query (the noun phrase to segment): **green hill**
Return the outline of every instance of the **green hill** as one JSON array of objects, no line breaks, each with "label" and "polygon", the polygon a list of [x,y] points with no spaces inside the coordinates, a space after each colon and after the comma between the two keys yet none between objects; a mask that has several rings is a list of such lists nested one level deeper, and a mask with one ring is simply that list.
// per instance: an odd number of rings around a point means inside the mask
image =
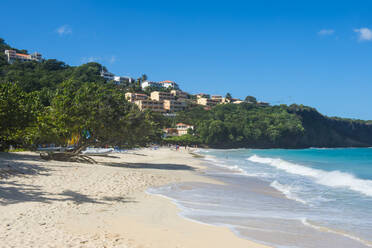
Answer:
[{"label": "green hill", "polygon": [[[40,62],[36,61],[7,63],[4,50],[13,49],[0,38],[0,150],[4,150],[10,145],[22,147],[30,147],[45,143],[66,144],[66,140],[75,135],[89,134],[89,138],[80,139],[80,145],[91,143],[131,146],[160,141],[162,127],[169,127],[176,121],[195,125],[194,136],[184,136],[189,142],[217,148],[237,148],[241,147],[262,148],[344,147],[363,147],[372,146],[372,121],[367,121],[327,117],[319,113],[316,109],[300,105],[261,106],[255,103],[227,104],[217,105],[208,111],[199,106],[181,112],[173,119],[149,112],[140,112],[136,106],[126,101],[124,95],[126,91],[142,91],[138,80],[130,85],[116,85],[105,81],[100,75],[100,71],[105,68],[97,63],[89,63],[74,67],[54,59],[44,60]],[[182,143],[181,137],[173,141]],[[19,52],[26,53],[28,51],[15,49]]]}]

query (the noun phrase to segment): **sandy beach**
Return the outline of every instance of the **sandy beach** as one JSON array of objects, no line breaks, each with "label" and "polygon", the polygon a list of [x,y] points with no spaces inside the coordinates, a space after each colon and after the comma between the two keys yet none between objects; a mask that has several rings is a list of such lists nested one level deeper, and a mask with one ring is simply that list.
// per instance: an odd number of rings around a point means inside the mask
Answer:
[{"label": "sandy beach", "polygon": [[156,248],[185,247],[267,247],[238,237],[227,228],[202,224],[182,218],[178,214],[180,210],[169,199],[144,192],[147,188],[175,182],[201,182],[215,184],[220,183],[203,176],[203,166],[201,160],[184,150],[177,151],[166,148],[157,150],[147,149],[134,150],[121,154],[112,154],[106,157],[95,157],[97,164],[89,164],[41,160],[37,153],[28,152],[16,153],[0,153],[0,247],[116,247],[141,248],[152,247]]}]

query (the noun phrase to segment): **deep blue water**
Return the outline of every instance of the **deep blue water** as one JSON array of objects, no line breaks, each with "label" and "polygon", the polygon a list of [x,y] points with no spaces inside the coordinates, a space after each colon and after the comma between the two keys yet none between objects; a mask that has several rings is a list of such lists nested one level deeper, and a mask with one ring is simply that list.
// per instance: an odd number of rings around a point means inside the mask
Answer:
[{"label": "deep blue water", "polygon": [[297,150],[273,149],[260,150],[250,149],[216,150],[200,150],[200,154],[206,155],[206,161],[212,165],[207,174],[227,184],[223,185],[195,184],[187,190],[181,185],[172,185],[160,188],[153,191],[173,198],[183,210],[183,216],[212,224],[229,226],[239,235],[278,247],[372,247],[372,149],[368,148],[326,149],[314,149]]}]

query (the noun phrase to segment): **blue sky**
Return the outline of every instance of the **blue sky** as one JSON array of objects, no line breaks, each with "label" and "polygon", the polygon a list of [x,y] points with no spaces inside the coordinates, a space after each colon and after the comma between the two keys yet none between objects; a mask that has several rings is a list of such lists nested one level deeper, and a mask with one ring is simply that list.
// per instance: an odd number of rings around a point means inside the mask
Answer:
[{"label": "blue sky", "polygon": [[61,1],[17,1],[1,0],[0,35],[12,46],[42,53],[47,58],[56,58],[74,66],[91,61],[100,62],[115,74],[138,77],[145,72],[153,81],[170,80],[178,82],[183,90],[193,93],[201,92],[224,95],[228,91],[235,97],[243,98],[247,95],[254,95],[260,100],[278,104],[300,103],[315,107],[325,115],[367,119],[372,119],[372,1],[208,1]]}]

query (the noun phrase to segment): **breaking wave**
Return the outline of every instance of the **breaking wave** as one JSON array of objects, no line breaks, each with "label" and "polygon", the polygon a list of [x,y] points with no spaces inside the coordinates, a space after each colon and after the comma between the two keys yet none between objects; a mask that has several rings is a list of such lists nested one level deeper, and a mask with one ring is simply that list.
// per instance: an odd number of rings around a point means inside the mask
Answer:
[{"label": "breaking wave", "polygon": [[292,186],[280,184],[279,182],[275,180],[269,185],[271,186],[284,194],[288,199],[293,200],[294,200],[303,204],[307,204],[308,203],[304,200],[300,198],[294,193],[293,194],[294,188],[293,190]]},{"label": "breaking wave", "polygon": [[337,171],[325,171],[304,166],[299,164],[293,163],[283,160],[279,158],[269,158],[261,157],[256,155],[253,155],[246,160],[257,163],[265,164],[287,172],[293,174],[295,174],[313,178],[316,183],[327,186],[331,187],[340,188],[344,188],[358,192],[368,196],[372,197],[372,180],[365,180],[357,178],[353,175],[348,173]]}]

